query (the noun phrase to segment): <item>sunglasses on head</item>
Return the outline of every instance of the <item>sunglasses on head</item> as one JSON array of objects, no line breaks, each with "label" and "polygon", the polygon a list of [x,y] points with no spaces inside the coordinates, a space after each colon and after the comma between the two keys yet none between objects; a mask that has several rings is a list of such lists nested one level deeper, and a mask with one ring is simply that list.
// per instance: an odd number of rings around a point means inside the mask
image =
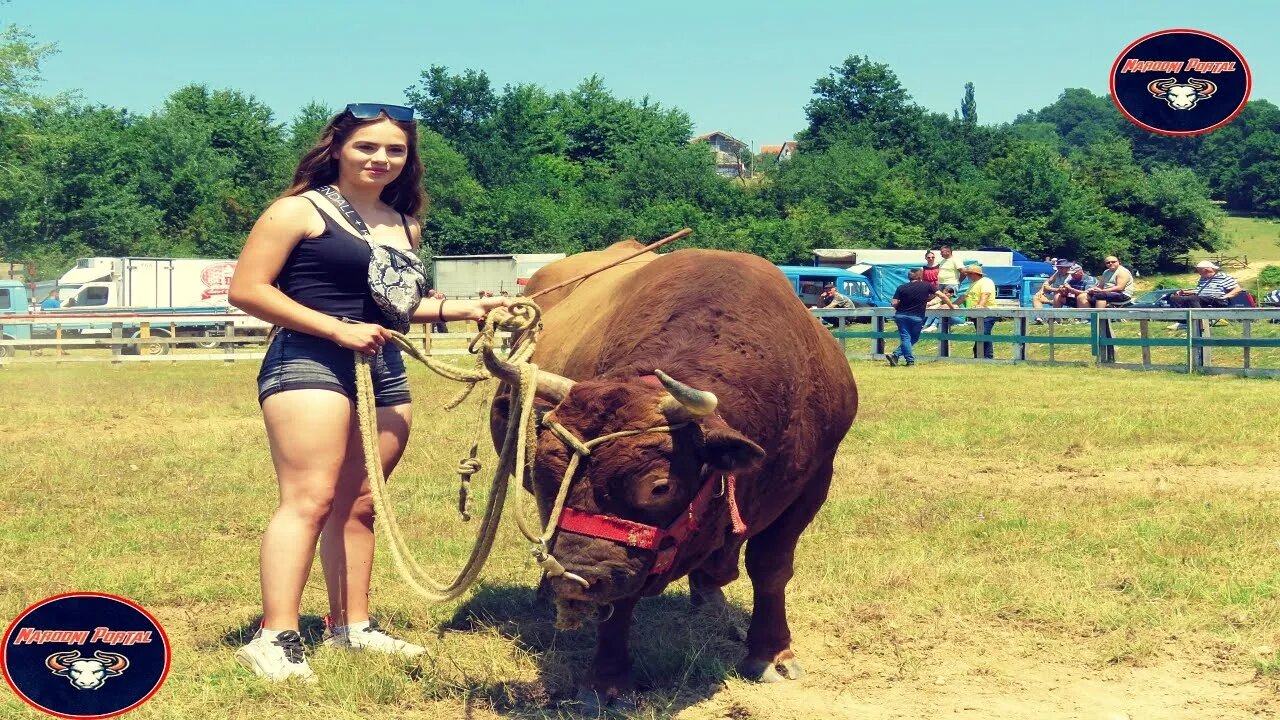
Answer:
[{"label": "sunglasses on head", "polygon": [[373,119],[384,113],[392,120],[402,122],[411,122],[414,118],[414,112],[413,108],[395,105],[372,103],[352,103],[347,105],[345,111],[357,119],[364,120]]}]

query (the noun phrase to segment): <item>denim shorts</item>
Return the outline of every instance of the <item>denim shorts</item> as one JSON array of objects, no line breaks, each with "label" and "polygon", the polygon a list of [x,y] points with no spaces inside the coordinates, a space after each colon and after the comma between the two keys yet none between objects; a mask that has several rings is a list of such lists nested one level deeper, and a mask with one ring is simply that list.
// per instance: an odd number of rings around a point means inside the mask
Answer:
[{"label": "denim shorts", "polygon": [[[325,389],[340,393],[353,401],[357,398],[354,352],[326,339],[282,328],[269,345],[258,374],[259,403],[277,392],[301,389]],[[375,396],[375,405],[380,407],[404,404],[411,401],[406,369],[399,348],[388,343],[371,360],[371,371]]]}]

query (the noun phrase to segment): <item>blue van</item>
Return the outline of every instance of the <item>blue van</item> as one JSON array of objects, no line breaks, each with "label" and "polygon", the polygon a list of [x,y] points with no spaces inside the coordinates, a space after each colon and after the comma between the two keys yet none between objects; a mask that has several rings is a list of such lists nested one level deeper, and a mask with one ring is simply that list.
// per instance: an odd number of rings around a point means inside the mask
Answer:
[{"label": "blue van", "polygon": [[859,307],[884,306],[888,303],[878,303],[873,300],[871,286],[867,276],[842,268],[819,266],[782,265],[778,267],[791,283],[794,290],[807,308],[821,304],[819,296],[825,283],[834,283],[837,291],[849,298]]}]

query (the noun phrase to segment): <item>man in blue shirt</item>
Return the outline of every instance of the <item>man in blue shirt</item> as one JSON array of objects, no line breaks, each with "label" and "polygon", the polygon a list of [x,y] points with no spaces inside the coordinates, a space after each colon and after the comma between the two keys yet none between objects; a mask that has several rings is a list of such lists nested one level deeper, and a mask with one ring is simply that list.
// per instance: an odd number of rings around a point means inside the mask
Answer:
[{"label": "man in blue shirt", "polygon": [[1073,308],[1078,306],[1077,295],[1087,295],[1087,291],[1097,285],[1097,281],[1095,277],[1086,273],[1080,264],[1073,264],[1070,269],[1070,274],[1065,284],[1060,287],[1053,305],[1056,310],[1064,306]]},{"label": "man in blue shirt", "polygon": [[41,310],[55,309],[60,307],[60,292],[58,288],[53,288],[45,299],[41,301],[40,306]]}]

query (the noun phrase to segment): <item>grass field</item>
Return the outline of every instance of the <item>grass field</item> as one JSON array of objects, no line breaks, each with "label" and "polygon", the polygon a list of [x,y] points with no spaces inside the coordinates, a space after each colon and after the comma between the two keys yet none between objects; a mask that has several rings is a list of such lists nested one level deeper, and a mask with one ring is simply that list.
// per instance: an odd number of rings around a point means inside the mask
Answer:
[{"label": "grass field", "polygon": [[1280,263],[1280,222],[1261,218],[1234,216],[1227,216],[1224,221],[1224,234],[1231,244],[1224,250],[1225,254],[1249,257],[1250,265],[1263,262]]},{"label": "grass field", "polygon": [[[1277,508],[1280,444],[1273,421],[1280,385],[1266,381],[1066,368],[937,365],[891,369],[879,363],[853,363],[862,396],[858,420],[841,449],[831,498],[802,541],[789,599],[796,648],[811,675],[786,687],[745,684],[731,670],[743,650],[727,630],[750,610],[746,577],[727,588],[732,607],[722,618],[690,616],[684,582],[641,605],[634,640],[637,676],[648,691],[635,718],[916,717],[953,707],[960,717],[1105,717],[1094,710],[1122,709],[1138,717],[1238,717],[1275,713],[1280,657],[1280,518]],[[323,680],[316,688],[267,686],[235,665],[231,654],[257,624],[257,543],[277,497],[253,385],[256,363],[144,366],[12,366],[0,370],[6,412],[0,420],[0,557],[0,613],[7,621],[36,599],[76,589],[122,594],[141,602],[163,622],[174,645],[174,668],[163,690],[131,718],[430,718],[553,717],[591,656],[592,630],[558,634],[532,595],[537,576],[508,520],[480,587],[458,603],[427,608],[401,584],[383,553],[375,570],[373,606],[382,623],[430,649],[422,661],[408,664],[314,648],[311,663]],[[440,412],[455,387],[414,368],[417,425],[408,453],[392,484],[397,511],[423,563],[443,575],[465,557],[472,529],[456,521],[454,465],[475,431],[475,412]],[[318,569],[304,596],[305,634],[316,641],[325,604]],[[40,717],[10,694],[0,695],[0,717]]]}]

